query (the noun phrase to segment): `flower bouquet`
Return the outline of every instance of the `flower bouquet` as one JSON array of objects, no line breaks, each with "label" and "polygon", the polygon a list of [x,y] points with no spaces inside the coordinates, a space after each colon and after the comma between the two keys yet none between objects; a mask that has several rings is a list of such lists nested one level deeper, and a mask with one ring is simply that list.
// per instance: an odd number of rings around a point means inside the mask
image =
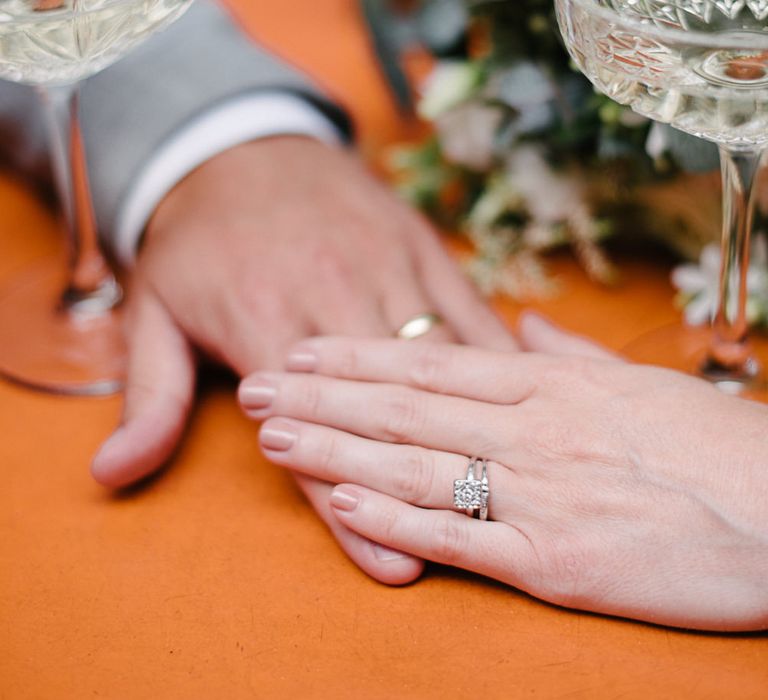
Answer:
[{"label": "flower bouquet", "polygon": [[[675,275],[682,304],[694,304],[689,321],[705,321],[709,314],[700,312],[712,295],[708,271],[718,250],[706,247],[719,239],[719,187],[717,147],[665,126],[652,123],[594,91],[586,78],[573,69],[561,44],[551,0],[424,0],[411,7],[414,33],[436,58],[431,73],[420,87],[417,112],[434,126],[431,137],[419,145],[397,148],[391,158],[401,192],[443,227],[466,234],[475,250],[467,265],[484,292],[503,292],[517,298],[548,293],[554,286],[546,272],[545,253],[568,246],[593,279],[610,285],[618,274],[604,248],[604,240],[617,236],[655,236],[686,260],[697,260],[707,248],[697,274],[689,267]],[[751,318],[756,324],[768,321],[768,287],[755,283]],[[757,254],[756,280],[763,261]]]}]

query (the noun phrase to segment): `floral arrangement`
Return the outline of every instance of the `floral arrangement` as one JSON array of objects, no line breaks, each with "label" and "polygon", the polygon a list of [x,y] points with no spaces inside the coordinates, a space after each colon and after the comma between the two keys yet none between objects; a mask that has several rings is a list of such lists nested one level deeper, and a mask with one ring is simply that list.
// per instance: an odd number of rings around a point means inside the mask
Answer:
[{"label": "floral arrangement", "polygon": [[[437,59],[420,92],[417,113],[434,125],[433,135],[420,145],[398,148],[391,159],[402,193],[444,227],[464,233],[474,245],[475,252],[467,264],[473,276],[487,293],[500,291],[516,298],[547,293],[554,287],[543,258],[546,252],[569,245],[590,277],[608,284],[618,275],[602,244],[607,238],[620,235],[656,235],[689,261],[702,257],[700,268],[687,267],[674,275],[691,322],[706,321],[713,302],[714,280],[711,271],[718,249],[706,247],[719,238],[720,204],[716,147],[644,118],[595,92],[587,79],[573,67],[558,35],[552,0],[421,0],[416,9],[418,36]],[[756,322],[768,322],[768,284],[756,282],[751,317]],[[765,272],[752,276],[764,280]]]}]

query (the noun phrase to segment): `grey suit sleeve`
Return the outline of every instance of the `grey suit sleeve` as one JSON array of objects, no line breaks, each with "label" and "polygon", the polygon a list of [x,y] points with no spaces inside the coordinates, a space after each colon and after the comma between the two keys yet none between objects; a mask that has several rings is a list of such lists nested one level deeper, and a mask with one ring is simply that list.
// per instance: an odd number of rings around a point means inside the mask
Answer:
[{"label": "grey suit sleeve", "polygon": [[[100,229],[108,234],[112,231],[120,204],[143,165],[167,138],[202,112],[221,102],[240,94],[267,89],[289,91],[304,97],[334,121],[344,133],[349,133],[349,125],[343,113],[325,99],[306,78],[256,46],[243,35],[226,12],[211,0],[198,0],[186,14],[168,29],[149,40],[118,63],[88,80],[82,88],[81,113],[92,188]],[[38,118],[39,110],[29,88],[4,83],[0,91],[0,137],[10,144],[15,163],[27,169],[39,166],[46,153]]]}]

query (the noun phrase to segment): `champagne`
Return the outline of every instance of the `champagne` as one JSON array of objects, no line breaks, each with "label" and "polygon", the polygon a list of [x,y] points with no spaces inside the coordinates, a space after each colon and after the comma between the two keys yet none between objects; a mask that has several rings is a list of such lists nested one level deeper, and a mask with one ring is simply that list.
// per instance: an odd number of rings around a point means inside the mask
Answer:
[{"label": "champagne", "polygon": [[119,59],[149,35],[171,23],[189,6],[191,0],[0,0],[0,78],[16,82],[37,85],[51,85],[73,83],[97,72]]}]

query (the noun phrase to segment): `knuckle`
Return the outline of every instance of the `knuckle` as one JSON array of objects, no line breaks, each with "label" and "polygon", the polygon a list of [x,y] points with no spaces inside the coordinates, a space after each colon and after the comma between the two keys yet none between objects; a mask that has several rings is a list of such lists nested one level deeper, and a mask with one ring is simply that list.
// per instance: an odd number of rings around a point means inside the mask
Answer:
[{"label": "knuckle", "polygon": [[589,357],[575,356],[563,356],[558,359],[557,363],[550,367],[545,374],[544,381],[552,388],[560,391],[567,390],[571,391],[582,390],[585,385],[601,386],[604,382],[605,364]]},{"label": "knuckle", "polygon": [[290,315],[289,303],[278,294],[266,293],[255,283],[249,283],[252,287],[246,290],[241,301],[244,309],[248,317],[256,320],[267,328],[279,327]]},{"label": "knuckle", "polygon": [[583,426],[580,421],[558,420],[557,415],[549,414],[532,420],[527,427],[526,432],[528,445],[535,454],[559,461],[564,460],[570,461],[590,454],[595,444],[592,438],[592,430],[588,427]]},{"label": "knuckle", "polygon": [[[398,310],[402,314],[402,309],[400,305],[394,306],[396,302],[396,297],[401,291],[394,290],[392,284],[393,277],[404,279],[417,279],[418,275],[410,254],[404,253],[397,245],[390,248],[382,249],[379,241],[375,246],[378,250],[371,249],[368,255],[369,259],[376,262],[372,267],[373,280],[378,288],[385,292],[385,300],[393,304],[393,308],[388,309],[392,311]],[[400,317],[392,320],[401,321]]]},{"label": "knuckle", "polygon": [[565,457],[570,456],[573,439],[568,427],[558,422],[544,422],[535,426],[529,433],[529,439],[537,453],[558,457]]},{"label": "knuckle", "polygon": [[332,434],[327,434],[322,440],[313,440],[313,459],[316,459],[319,467],[323,473],[328,474],[337,468],[339,459],[339,446],[336,437]]},{"label": "knuckle", "polygon": [[[381,279],[389,282],[394,271],[403,272],[401,271],[410,272],[411,262],[410,256],[404,253],[400,246],[383,246],[381,237],[370,237],[361,242],[367,257],[371,260],[376,260],[378,264],[375,271]],[[394,231],[393,235],[398,235]]]},{"label": "knuckle", "polygon": [[583,461],[593,462],[608,466],[616,464],[620,460],[625,449],[623,445],[617,445],[615,436],[612,432],[610,415],[604,415],[601,420],[595,420],[594,414],[581,416],[577,418],[570,417],[566,420],[559,419],[557,415],[552,414],[536,421],[527,427],[527,439],[530,450],[540,456],[558,463],[570,464]]},{"label": "knuckle", "polygon": [[434,478],[434,461],[427,450],[418,448],[407,451],[408,453],[398,464],[392,475],[394,492],[399,497],[410,503],[419,504],[427,502],[433,490]]},{"label": "knuckle", "polygon": [[568,607],[580,607],[587,596],[594,592],[590,573],[600,565],[595,556],[573,537],[560,537],[558,542],[549,546],[542,558],[543,562],[541,582],[546,596],[551,602]]},{"label": "knuckle", "polygon": [[442,356],[432,347],[427,345],[420,348],[409,367],[408,374],[409,384],[420,389],[432,391],[440,390],[444,383],[444,379],[448,371],[448,364]]},{"label": "knuckle", "polygon": [[467,535],[458,519],[451,517],[442,517],[435,522],[433,536],[433,558],[437,561],[442,563],[451,564],[459,560],[467,551],[468,546]]},{"label": "knuckle", "polygon": [[390,391],[388,395],[384,397],[381,408],[381,435],[384,440],[394,443],[406,443],[418,438],[421,433],[425,415],[423,403],[417,392],[407,388],[398,387]]},{"label": "knuckle", "polygon": [[338,375],[345,378],[355,378],[359,376],[360,368],[360,356],[358,350],[349,343],[342,341],[334,348],[333,355],[333,359]]},{"label": "knuckle", "polygon": [[[125,395],[125,407],[147,407],[153,405],[162,404],[169,413],[184,413],[189,403],[189,397],[181,392],[168,389],[161,391],[153,384],[148,381],[133,380],[126,386]],[[138,409],[130,409],[134,412]]]},{"label": "knuckle", "polygon": [[379,517],[380,520],[379,525],[380,526],[379,530],[382,534],[382,540],[385,542],[394,542],[398,541],[398,536],[400,521],[399,515],[395,510],[389,509],[385,509],[380,512]]},{"label": "knuckle", "polygon": [[320,247],[314,253],[313,267],[320,280],[327,284],[346,286],[355,276],[352,266],[336,251],[328,247]]},{"label": "knuckle", "polygon": [[[311,377],[307,377],[298,382],[291,394],[295,396],[300,414],[309,418],[315,418],[319,416],[322,410],[323,405],[321,389],[317,382],[313,381]],[[288,392],[279,392],[283,394]]]}]

